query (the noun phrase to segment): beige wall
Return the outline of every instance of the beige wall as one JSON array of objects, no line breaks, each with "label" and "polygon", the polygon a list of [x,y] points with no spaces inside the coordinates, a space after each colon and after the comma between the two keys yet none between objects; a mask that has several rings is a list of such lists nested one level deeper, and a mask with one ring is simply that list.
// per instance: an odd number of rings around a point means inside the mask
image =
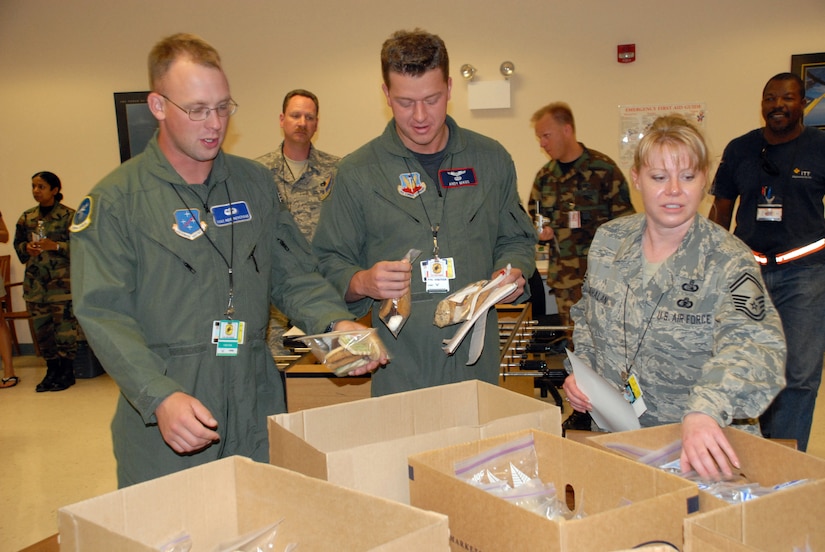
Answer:
[{"label": "beige wall", "polygon": [[[0,210],[11,227],[21,212],[34,204],[29,192],[31,173],[50,169],[64,180],[65,203],[74,207],[91,186],[120,162],[112,93],[147,89],[146,55],[157,38],[182,30],[201,34],[221,52],[239,110],[232,122],[226,150],[252,158],[275,148],[280,139],[277,117],[284,92],[297,86],[313,90],[321,99],[321,126],[316,142],[319,148],[342,156],[381,132],[389,117],[380,89],[379,51],[382,41],[395,29],[419,26],[442,36],[448,45],[455,79],[450,112],[461,124],[500,140],[514,157],[519,175],[521,197],[526,200],[534,174],[547,159],[536,144],[528,119],[535,109],[552,100],[568,101],[576,114],[579,138],[588,146],[618,158],[619,104],[705,102],[707,106],[706,132],[716,158],[730,139],[760,125],[759,98],[764,81],[777,72],[790,70],[790,55],[824,51],[825,2],[821,0],[695,0],[687,3],[668,0],[423,0],[285,1],[281,0],[105,2],[101,0],[0,0],[0,157]],[[457,73],[461,63],[469,62],[477,67],[479,80],[500,79],[497,66],[506,59],[515,63],[511,109],[469,111],[466,84]],[[638,61],[627,65],[615,62],[617,44],[636,43]],[[22,276],[22,267],[15,263],[12,276]],[[0,254],[11,253],[11,246],[0,244]]]}]

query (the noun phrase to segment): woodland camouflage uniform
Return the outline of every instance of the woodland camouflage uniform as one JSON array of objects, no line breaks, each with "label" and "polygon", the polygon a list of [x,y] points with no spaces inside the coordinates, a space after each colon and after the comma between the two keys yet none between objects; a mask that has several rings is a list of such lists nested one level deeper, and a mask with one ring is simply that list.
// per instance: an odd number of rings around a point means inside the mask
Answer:
[{"label": "woodland camouflage uniform", "polygon": [[[580,143],[584,151],[565,174],[556,160],[551,160],[536,174],[531,195],[530,209],[535,210],[537,200],[540,204],[540,213],[548,218],[556,236],[558,250],[552,241],[549,248],[548,286],[554,290],[558,308],[563,323],[569,323],[569,308],[581,298],[581,288],[587,269],[587,256],[591,242],[598,227],[606,221],[635,212],[630,200],[628,185],[622,172],[610,158],[600,152],[588,149]],[[568,215],[572,211],[580,211],[581,228],[569,228]]]},{"label": "woodland camouflage uniform", "polygon": [[[42,216],[40,206],[26,210],[17,222],[14,243],[14,248],[20,262],[26,265],[23,287],[23,297],[32,316],[38,345],[45,360],[60,358],[69,360],[74,359],[77,348],[77,322],[73,314],[70,275],[70,254],[69,229],[75,210],[57,202],[51,211]],[[44,222],[45,235],[60,246],[58,251],[42,251],[37,257],[31,257],[26,250],[26,245],[36,231],[40,219]]]}]

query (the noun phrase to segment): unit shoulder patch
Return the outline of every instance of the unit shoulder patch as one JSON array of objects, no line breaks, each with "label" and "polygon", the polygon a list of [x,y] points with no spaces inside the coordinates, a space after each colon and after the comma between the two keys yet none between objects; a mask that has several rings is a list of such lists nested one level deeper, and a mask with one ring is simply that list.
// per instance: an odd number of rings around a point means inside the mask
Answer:
[{"label": "unit shoulder patch", "polygon": [[81,201],[77,208],[73,218],[72,223],[69,228],[70,232],[76,233],[85,229],[92,223],[93,217],[93,210],[94,202],[92,196],[85,196]]}]

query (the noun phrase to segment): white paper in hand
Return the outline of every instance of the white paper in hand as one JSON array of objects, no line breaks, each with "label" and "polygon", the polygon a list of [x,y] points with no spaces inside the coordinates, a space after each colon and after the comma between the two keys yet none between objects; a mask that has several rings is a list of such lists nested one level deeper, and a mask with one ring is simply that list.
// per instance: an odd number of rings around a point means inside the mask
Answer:
[{"label": "white paper in hand", "polygon": [[640,425],[632,406],[615,387],[583,362],[570,350],[566,349],[578,387],[590,398],[593,408],[590,413],[594,421],[600,428],[612,432],[616,432],[640,429]]}]

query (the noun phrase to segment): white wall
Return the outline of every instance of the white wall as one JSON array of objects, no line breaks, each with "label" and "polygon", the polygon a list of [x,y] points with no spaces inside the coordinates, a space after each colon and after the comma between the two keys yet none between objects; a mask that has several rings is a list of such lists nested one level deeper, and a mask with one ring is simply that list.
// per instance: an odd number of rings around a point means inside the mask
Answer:
[{"label": "white wall", "polygon": [[[824,51],[825,2],[821,0],[694,0],[690,3],[667,0],[415,0],[286,1],[278,0],[105,2],[101,0],[0,0],[0,210],[11,230],[20,212],[33,205],[29,178],[35,171],[52,170],[63,179],[65,203],[74,207],[91,186],[120,162],[112,93],[147,90],[146,55],[160,37],[179,31],[199,33],[220,51],[239,110],[233,118],[226,150],[252,158],[275,148],[280,139],[277,117],[284,92],[299,87],[313,90],[321,100],[321,125],[315,145],[342,156],[381,132],[389,117],[380,88],[379,52],[382,43],[394,30],[419,26],[440,35],[448,46],[454,83],[450,112],[459,123],[502,141],[516,160],[522,198],[527,199],[534,174],[546,160],[534,137],[528,119],[537,108],[556,99],[569,102],[576,115],[579,139],[590,147],[618,158],[619,104],[705,102],[707,106],[706,134],[717,158],[730,139],[760,125],[759,101],[762,87],[769,76],[790,69],[790,55]],[[466,85],[457,73],[461,63],[471,62],[478,70],[477,80],[499,79],[498,66],[505,59],[515,63],[511,110],[468,111]],[[631,64],[616,63],[617,44],[636,43],[637,61]],[[22,265],[13,264],[13,278],[22,278]],[[13,253],[9,245],[0,243],[0,254]]]}]

